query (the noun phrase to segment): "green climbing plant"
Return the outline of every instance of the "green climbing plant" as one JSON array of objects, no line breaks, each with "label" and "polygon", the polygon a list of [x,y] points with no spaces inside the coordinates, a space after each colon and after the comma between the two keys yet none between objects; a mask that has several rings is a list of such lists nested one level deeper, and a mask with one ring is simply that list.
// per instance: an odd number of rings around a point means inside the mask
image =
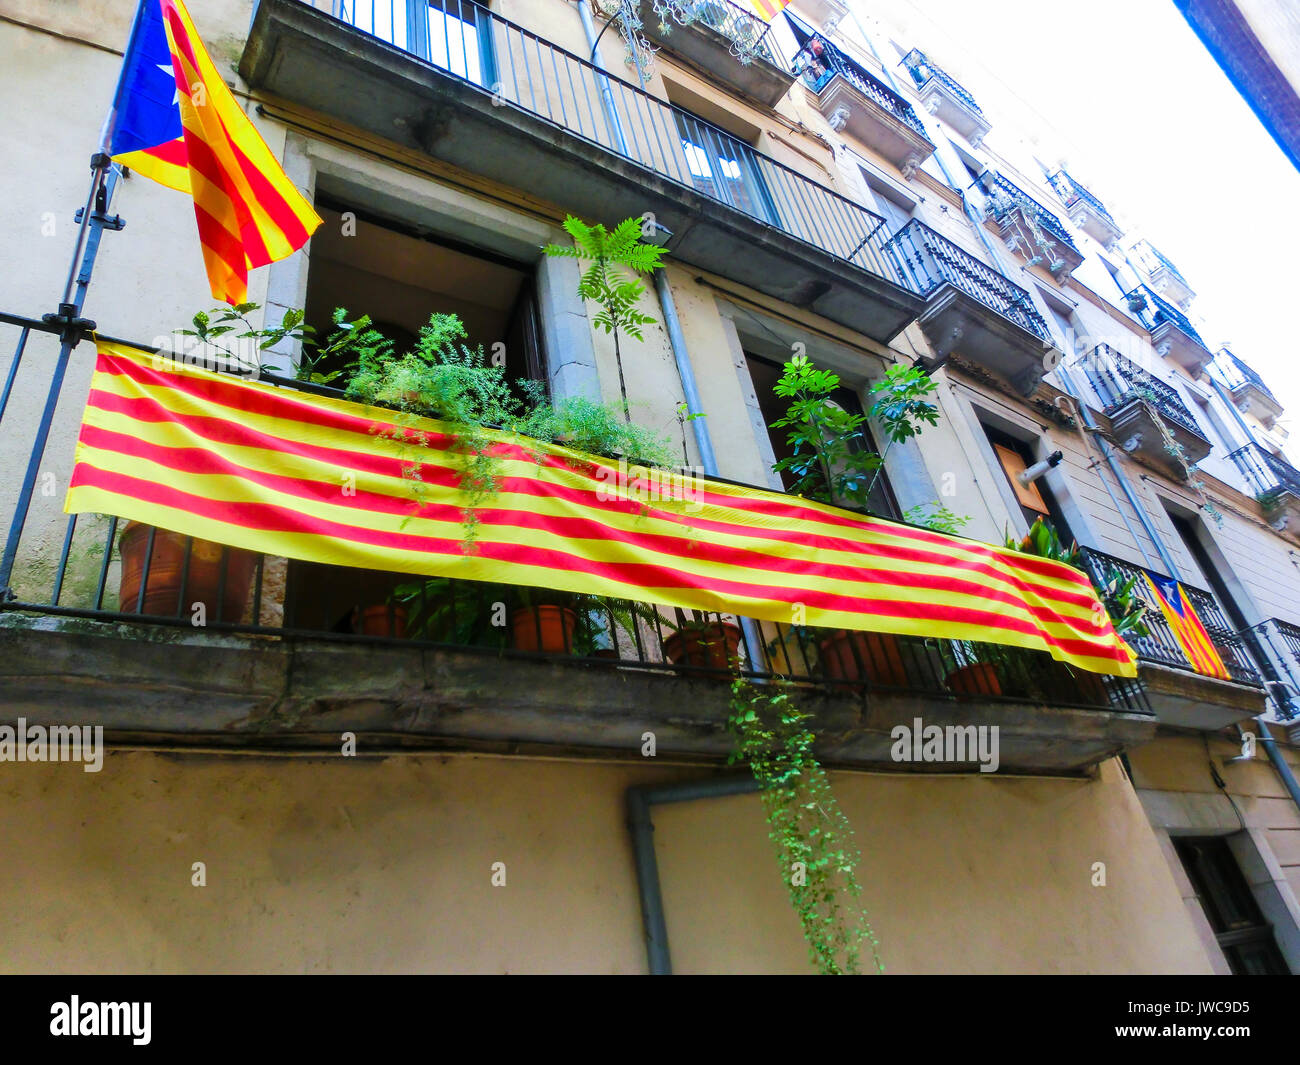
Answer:
[{"label": "green climbing plant", "polygon": [[760,794],[781,871],[807,943],[811,961],[822,975],[861,974],[865,969],[883,973],[878,942],[860,902],[862,890],[856,873],[861,860],[849,822],[833,795],[827,774],[812,751],[815,737],[808,725],[811,716],[795,707],[787,689],[775,683],[759,687],[740,677],[733,681],[729,725],[737,743],[729,761],[747,763],[761,787]]},{"label": "green climbing plant", "polygon": [[630,422],[631,418],[620,347],[620,334],[643,340],[642,327],[654,323],[656,319],[638,310],[646,288],[638,275],[651,273],[660,266],[664,248],[642,241],[643,225],[639,217],[627,218],[611,231],[600,224],[590,225],[573,216],[567,216],[563,226],[573,240],[573,245],[548,244],[543,250],[547,256],[575,259],[590,264],[582,274],[578,288],[579,297],[600,305],[593,324],[613,336],[621,397],[625,419]]}]

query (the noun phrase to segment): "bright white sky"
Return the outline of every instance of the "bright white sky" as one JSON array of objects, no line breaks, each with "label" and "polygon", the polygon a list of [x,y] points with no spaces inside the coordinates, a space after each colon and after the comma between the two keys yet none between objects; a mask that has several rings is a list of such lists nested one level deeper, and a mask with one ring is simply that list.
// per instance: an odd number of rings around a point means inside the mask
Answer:
[{"label": "bright white sky", "polygon": [[1073,175],[1099,197],[1129,233],[1145,236],[1172,260],[1197,294],[1191,313],[1212,350],[1225,343],[1260,373],[1287,409],[1286,428],[1300,434],[1300,285],[1300,177],[1169,0],[849,0],[863,26],[899,27],[898,41],[921,48],[973,93],[993,125],[989,145],[1016,160],[1007,138],[1012,129],[1039,135],[1024,147],[1049,164],[1064,160]]}]

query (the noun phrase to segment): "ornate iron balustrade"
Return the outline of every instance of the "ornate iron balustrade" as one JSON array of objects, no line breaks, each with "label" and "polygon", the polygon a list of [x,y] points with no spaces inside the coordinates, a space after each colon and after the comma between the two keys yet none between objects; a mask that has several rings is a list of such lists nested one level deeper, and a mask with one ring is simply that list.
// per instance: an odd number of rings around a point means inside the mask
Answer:
[{"label": "ornate iron balustrade", "polygon": [[1267,386],[1260,375],[1251,367],[1229,350],[1224,347],[1214,363],[1228,387],[1233,390],[1251,385],[1276,402],[1276,397]]},{"label": "ornate iron balustrade", "polygon": [[908,70],[919,89],[932,77],[940,82],[956,97],[971,110],[983,117],[983,113],[972,94],[942,69],[935,64],[920,50],[914,48],[900,61]]},{"label": "ornate iron balustrade", "polygon": [[[17,529],[16,565],[0,595],[0,613],[83,618],[158,627],[194,628],[194,602],[207,605],[203,628],[215,633],[443,647],[603,669],[623,669],[661,675],[780,677],[806,687],[859,698],[887,691],[944,698],[1076,706],[1150,713],[1140,682],[1073,672],[1043,652],[959,641],[878,635],[755,621],[760,638],[751,656],[734,615],[697,613],[614,598],[565,595],[539,588],[365,571],[275,559],[132,523],[124,551],[125,522],[107,515],[62,515],[54,499],[11,527]],[[11,396],[49,387],[49,359],[58,349],[56,325],[0,312],[0,446],[13,455],[33,452],[33,426],[9,402]],[[57,470],[64,486],[72,450],[56,440],[39,455],[42,467]],[[63,388],[53,397],[61,420],[75,425],[85,394]],[[279,387],[338,397],[340,390],[265,374],[260,379]],[[93,345],[84,342],[73,354],[82,374],[94,359]],[[553,606],[550,622],[534,607]]]},{"label": "ornate iron balustrade", "polygon": [[1124,294],[1124,298],[1130,308],[1149,331],[1153,331],[1164,323],[1173,324],[1208,351],[1208,347],[1185,314],[1175,306],[1144,284]]},{"label": "ornate iron balustrade", "polygon": [[746,63],[756,57],[774,65],[784,67],[785,61],[770,30],[771,26],[751,11],[746,10],[730,0],[651,0],[654,13],[665,27],[675,22],[678,26],[705,25],[716,31],[731,42],[731,53],[739,62]]},{"label": "ornate iron balustrade", "polygon": [[1103,411],[1108,415],[1137,398],[1147,399],[1159,413],[1187,430],[1208,441],[1194,415],[1175,388],[1104,344],[1097,346],[1086,360],[1086,372],[1093,387],[1103,405]]},{"label": "ornate iron balustrade", "polygon": [[[1125,579],[1138,575],[1135,590],[1149,606],[1145,618],[1148,635],[1144,637],[1129,637],[1128,641],[1141,660],[1180,669],[1191,670],[1191,664],[1141,576],[1142,568],[1091,548],[1083,548],[1081,554],[1084,566],[1097,586],[1105,585],[1116,570]],[[1224,663],[1232,679],[1241,683],[1262,686],[1260,674],[1241,637],[1234,631],[1213,594],[1183,582],[1182,586]]]},{"label": "ornate iron balustrade", "polygon": [[1267,684],[1275,711],[1281,720],[1294,720],[1300,712],[1300,626],[1274,617],[1256,627],[1282,667],[1280,674],[1276,669],[1271,683]]},{"label": "ornate iron balustrade", "polygon": [[1160,268],[1167,270],[1171,275],[1186,287],[1190,288],[1186,280],[1169,258],[1147,241],[1142,241],[1134,247],[1139,257],[1148,260],[1145,264],[1149,272],[1153,273]]},{"label": "ornate iron balustrade", "polygon": [[1014,183],[995,171],[989,171],[982,177],[982,185],[992,200],[1008,202],[1028,206],[1033,212],[1036,223],[1054,239],[1060,241],[1077,254],[1078,250],[1068,230],[1057,215]]},{"label": "ornate iron balustrade", "polygon": [[1272,454],[1256,443],[1251,443],[1231,452],[1228,457],[1237,465],[1258,496],[1265,498],[1286,490],[1300,499],[1300,472],[1288,462]]},{"label": "ornate iron balustrade", "polygon": [[1028,292],[917,219],[904,225],[884,246],[894,254],[907,277],[909,286],[926,297],[946,281],[1040,339],[1050,342],[1050,334],[1046,323],[1035,307]]},{"label": "ornate iron balustrade", "polygon": [[835,76],[843,77],[861,93],[920,135],[928,138],[924,125],[916,114],[910,103],[882,81],[843,54],[833,43],[819,34],[813,34],[804,44],[795,61],[795,69],[814,92],[821,93]]},{"label": "ornate iron balustrade", "polygon": [[301,0],[362,32],[410,53],[442,74],[468,82],[494,94],[503,104],[535,114],[568,133],[634,162],[671,181],[745,213],[808,244],[895,283],[903,284],[890,259],[880,251],[886,235],[881,217],[756,150],[695,115],[674,106],[468,0],[348,0]]},{"label": "ornate iron balustrade", "polygon": [[1049,180],[1067,206],[1072,207],[1078,202],[1082,202],[1095,211],[1117,228],[1117,224],[1102,202],[1097,198],[1084,186],[1079,183],[1063,168],[1050,175]]}]

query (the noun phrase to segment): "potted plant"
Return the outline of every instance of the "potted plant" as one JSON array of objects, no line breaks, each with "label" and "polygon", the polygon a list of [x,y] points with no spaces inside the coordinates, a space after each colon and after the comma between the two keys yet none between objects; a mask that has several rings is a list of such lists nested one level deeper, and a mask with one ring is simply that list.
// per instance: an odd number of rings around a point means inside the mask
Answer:
[{"label": "potted plant", "polygon": [[664,621],[673,630],[663,641],[663,651],[668,662],[703,669],[734,672],[739,662],[739,650],[742,632],[738,624],[719,615],[683,618],[679,612],[677,622]]},{"label": "potted plant", "polygon": [[[119,611],[142,614],[181,617],[202,604],[204,621],[241,622],[247,606],[258,554],[132,521],[126,521],[120,538],[121,572],[119,587]],[[141,601],[141,580],[145,586]]]},{"label": "potted plant", "polygon": [[[799,354],[786,363],[774,391],[791,402],[784,416],[772,423],[772,428],[785,429],[792,454],[773,465],[774,472],[792,476],[791,492],[821,502],[866,510],[885,457],[866,447],[865,415],[849,413],[830,399],[841,383],[836,373],[816,368],[806,356]],[[905,686],[907,678],[897,637],[887,633],[838,630],[823,634],[817,646],[825,678],[837,684],[870,682],[888,686]],[[937,424],[938,408],[924,398],[935,390],[935,382],[915,368],[896,364],[870,389],[877,398],[869,414],[883,427],[890,446],[919,434],[922,424]]]}]

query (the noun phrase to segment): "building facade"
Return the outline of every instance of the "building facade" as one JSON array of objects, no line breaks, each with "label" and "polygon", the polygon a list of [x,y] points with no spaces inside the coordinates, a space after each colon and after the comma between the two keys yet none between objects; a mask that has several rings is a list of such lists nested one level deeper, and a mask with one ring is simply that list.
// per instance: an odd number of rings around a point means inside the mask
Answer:
[{"label": "building facade", "polygon": [[[270,321],[297,307],[320,329],[340,305],[410,338],[433,311],[459,314],[474,342],[500,346],[513,375],[544,381],[552,394],[617,401],[621,373],[638,423],[680,441],[687,464],[728,480],[783,491],[776,378],[793,353],[841,375],[843,406],[869,408],[871,387],[895,364],[921,366],[937,383],[938,425],[887,449],[875,513],[912,521],[939,505],[966,519],[963,534],[999,544],[1042,517],[1079,546],[1095,581],[1147,572],[1181,582],[1221,657],[1228,679],[1198,674],[1158,609],[1137,639],[1138,681],[1060,675],[1043,654],[974,693],[952,682],[963,652],[944,641],[899,638],[893,675],[859,658],[850,683],[829,671],[825,637],[767,623],[747,630],[744,670],[800,684],[861,854],[865,899],[888,972],[1286,972],[1300,968],[1300,831],[1288,723],[1300,707],[1300,478],[1286,457],[1281,405],[1245,361],[1207,346],[1194,324],[1194,290],[1153,243],[1130,240],[1102,201],[1066,169],[1024,158],[958,79],[961,56],[934,56],[834,0],[797,0],[768,26],[726,0],[644,3],[639,28],[587,0],[193,1],[191,13],[224,77],[323,223],[306,249],[253,275],[249,294]],[[95,353],[89,340],[73,348],[57,389],[60,341],[39,319],[59,303],[90,155],[115,82],[134,4],[0,2],[10,109],[0,118],[14,219],[0,301],[6,374],[0,514],[17,511],[1,626],[4,722],[103,725],[111,746],[100,773],[62,764],[5,764],[4,869],[6,968],[116,971],[603,971],[807,971],[806,949],[769,846],[760,802],[727,767],[727,679],[674,660],[657,625],[580,656],[402,639],[392,614],[368,631],[362,611],[386,603],[400,576],[263,557],[239,616],[196,627],[183,602],[166,618],[123,595],[118,522],[61,510]],[[107,335],[156,344],[209,303],[188,199],[117,172],[94,268],[82,310]],[[643,308],[657,320],[620,357],[577,291],[578,265],[541,254],[568,214],[608,224],[639,216],[668,255]],[[891,728],[917,720],[1000,728],[1000,768],[901,766],[889,756]],[[286,342],[266,358],[289,373],[302,353]],[[48,395],[54,396],[48,441],[34,451]]]}]

